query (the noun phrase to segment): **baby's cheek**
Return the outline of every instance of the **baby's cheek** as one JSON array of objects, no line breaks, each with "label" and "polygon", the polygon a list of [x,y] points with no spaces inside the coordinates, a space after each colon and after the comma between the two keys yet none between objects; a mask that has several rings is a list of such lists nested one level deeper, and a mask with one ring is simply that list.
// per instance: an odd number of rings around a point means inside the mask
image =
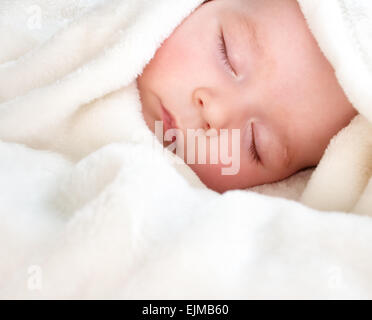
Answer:
[{"label": "baby's cheek", "polygon": [[162,72],[166,72],[168,74],[175,73],[179,72],[182,67],[190,61],[190,54],[188,53],[188,49],[185,43],[184,37],[182,36],[181,32],[176,30],[162,45],[158,50],[154,58],[153,63],[157,65],[158,68],[161,68]]}]

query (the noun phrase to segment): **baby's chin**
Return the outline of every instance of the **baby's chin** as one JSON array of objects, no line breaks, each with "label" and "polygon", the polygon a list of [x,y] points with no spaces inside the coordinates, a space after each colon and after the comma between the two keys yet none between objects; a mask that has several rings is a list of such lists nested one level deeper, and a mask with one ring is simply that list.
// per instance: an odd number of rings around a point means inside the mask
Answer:
[{"label": "baby's chin", "polygon": [[241,189],[245,189],[249,187],[246,180],[240,174],[234,175],[223,175],[221,172],[225,166],[221,164],[189,164],[189,166],[196,174],[199,178],[208,188],[220,193],[230,190]]}]

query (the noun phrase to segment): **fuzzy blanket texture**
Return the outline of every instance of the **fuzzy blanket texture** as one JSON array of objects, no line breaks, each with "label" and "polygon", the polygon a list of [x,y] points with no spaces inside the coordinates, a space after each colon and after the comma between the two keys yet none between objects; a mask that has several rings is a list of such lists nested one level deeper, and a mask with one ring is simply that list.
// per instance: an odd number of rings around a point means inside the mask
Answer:
[{"label": "fuzzy blanket texture", "polygon": [[206,188],[188,166],[175,161],[173,154],[163,149],[144,122],[135,80],[163,42],[186,17],[201,4],[202,0],[75,0],[57,1],[35,0],[0,0],[0,298],[55,299],[126,298],[178,299],[319,298],[372,298],[372,128],[372,2],[368,0],[298,0],[310,28],[324,53],[335,68],[337,77],[348,97],[360,114],[332,140],[321,162],[314,172],[304,171],[280,183],[218,194]]}]

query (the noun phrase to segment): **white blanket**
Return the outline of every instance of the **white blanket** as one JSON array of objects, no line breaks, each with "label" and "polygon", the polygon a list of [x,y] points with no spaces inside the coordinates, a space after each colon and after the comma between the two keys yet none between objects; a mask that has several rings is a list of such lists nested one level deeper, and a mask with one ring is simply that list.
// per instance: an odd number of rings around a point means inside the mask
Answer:
[{"label": "white blanket", "polygon": [[349,212],[372,216],[372,89],[372,2],[368,0],[336,0],[324,1],[318,0],[312,1],[300,0],[303,11],[308,20],[309,25],[324,53],[335,69],[337,77],[347,96],[361,115],[357,116],[348,127],[343,130],[331,141],[325,154],[301,198],[302,202],[320,210],[329,210]]},{"label": "white blanket", "polygon": [[[0,298],[372,298],[372,220],[368,217],[338,212],[320,212],[291,200],[266,196],[249,191],[231,191],[221,195],[207,189],[187,166],[175,163],[173,154],[164,150],[147,128],[141,114],[138,92],[134,81],[162,43],[182,20],[200,4],[202,0],[181,0],[65,1],[57,4],[41,0],[3,0],[0,4],[0,32],[3,49],[0,53],[0,152]],[[319,17],[341,9],[350,12],[359,8],[354,1],[328,0],[325,12],[324,1],[300,0],[301,6],[311,26],[317,26]],[[366,104],[371,105],[369,72],[364,80],[365,87],[347,83],[350,96],[359,109],[367,112]],[[299,176],[267,189],[270,194],[280,194],[279,189],[292,198],[297,198],[309,173],[305,172]],[[360,0],[362,18],[367,14],[371,26],[372,5]],[[356,63],[363,70],[372,64],[367,59]],[[341,77],[346,80],[357,68],[343,71]],[[351,51],[347,62],[359,58]],[[296,181],[288,193],[288,181]]]}]

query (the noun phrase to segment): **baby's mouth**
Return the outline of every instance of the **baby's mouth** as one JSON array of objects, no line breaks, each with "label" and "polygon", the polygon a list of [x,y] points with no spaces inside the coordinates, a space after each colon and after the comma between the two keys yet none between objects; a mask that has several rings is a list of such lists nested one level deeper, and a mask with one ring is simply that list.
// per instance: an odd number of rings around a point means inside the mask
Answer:
[{"label": "baby's mouth", "polygon": [[[161,104],[162,111],[163,129],[163,136],[164,138],[168,130],[173,129],[178,129],[178,127],[174,118],[172,114],[165,108],[163,104]],[[172,143],[176,141],[176,133],[178,132],[173,132],[172,135],[173,135],[171,141]]]},{"label": "baby's mouth", "polygon": [[178,129],[177,125],[174,118],[168,110],[162,105],[162,117],[164,128],[164,133],[165,133],[170,129]]}]

